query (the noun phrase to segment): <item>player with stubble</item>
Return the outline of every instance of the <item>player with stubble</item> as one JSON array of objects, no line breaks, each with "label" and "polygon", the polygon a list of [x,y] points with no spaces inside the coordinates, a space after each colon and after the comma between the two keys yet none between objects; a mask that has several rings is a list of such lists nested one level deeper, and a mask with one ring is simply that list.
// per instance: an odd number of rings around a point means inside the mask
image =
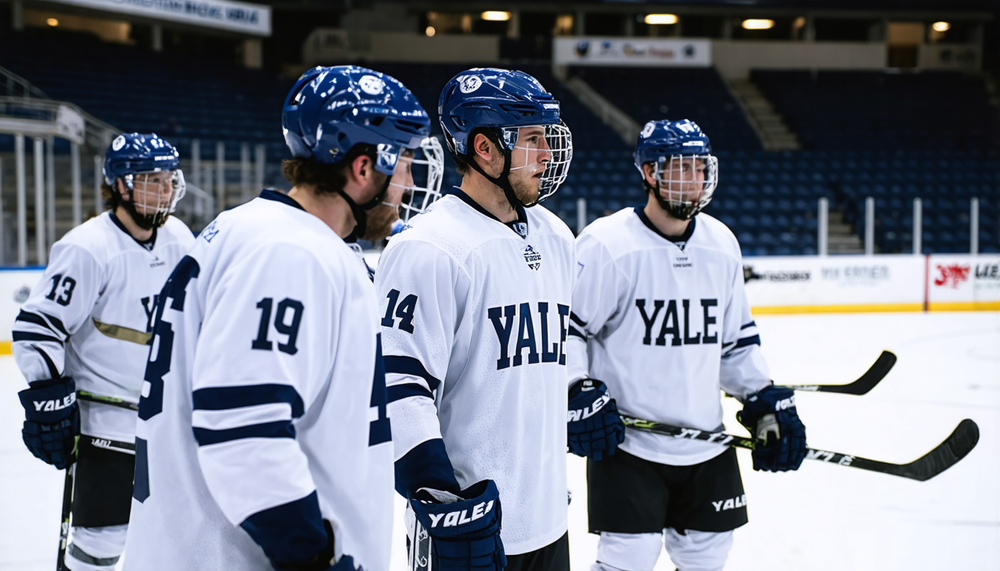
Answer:
[{"label": "player with stubble", "polygon": [[446,142],[463,176],[461,183],[391,240],[381,259],[375,282],[381,310],[390,415],[394,429],[396,490],[409,500],[407,511],[410,569],[471,570],[568,570],[566,449],[584,439],[591,454],[611,453],[618,440],[604,437],[601,415],[573,422],[567,438],[567,410],[570,405],[565,348],[576,262],[572,234],[564,223],[538,203],[554,193],[567,174],[572,155],[571,133],[561,120],[559,102],[527,73],[497,69],[471,69],[457,75],[445,85],[439,100],[439,115]]}]

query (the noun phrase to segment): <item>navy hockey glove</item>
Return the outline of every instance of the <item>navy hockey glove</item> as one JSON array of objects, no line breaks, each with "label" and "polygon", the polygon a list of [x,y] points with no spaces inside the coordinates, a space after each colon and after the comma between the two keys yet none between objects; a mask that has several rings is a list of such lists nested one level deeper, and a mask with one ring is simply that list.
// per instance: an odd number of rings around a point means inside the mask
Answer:
[{"label": "navy hockey glove", "polygon": [[80,432],[80,422],[75,390],[75,382],[70,378],[56,379],[31,383],[30,388],[20,391],[18,395],[26,414],[26,419],[23,424],[22,435],[25,444],[34,456],[61,470],[73,463],[76,440]]},{"label": "navy hockey glove", "polygon": [[497,486],[492,480],[483,480],[463,490],[459,496],[446,492],[424,488],[419,489],[409,501],[418,522],[431,538],[432,568],[437,571],[502,571],[508,564],[500,537],[501,523],[501,506]]},{"label": "navy hockey glove", "polygon": [[797,470],[806,456],[806,430],[796,411],[794,390],[772,386],[768,386],[748,398],[742,411],[737,414],[738,421],[747,428],[756,441],[756,446],[752,453],[754,470],[775,471]]},{"label": "navy hockey glove", "polygon": [[625,428],[619,416],[615,400],[608,394],[606,385],[600,381],[592,379],[582,379],[573,384],[569,391],[568,435],[567,441],[570,452],[596,461],[614,454],[617,448],[624,440]]}]

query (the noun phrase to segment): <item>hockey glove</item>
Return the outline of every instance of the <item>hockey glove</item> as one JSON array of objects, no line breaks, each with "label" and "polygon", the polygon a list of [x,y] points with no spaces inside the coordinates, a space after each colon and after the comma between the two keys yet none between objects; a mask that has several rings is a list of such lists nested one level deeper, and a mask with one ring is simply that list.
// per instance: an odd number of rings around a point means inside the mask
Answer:
[{"label": "hockey glove", "polygon": [[797,415],[794,390],[772,386],[768,386],[748,398],[742,411],[737,414],[737,419],[749,430],[756,441],[756,446],[752,453],[753,470],[776,471],[797,470],[806,456],[806,432],[803,424]]},{"label": "hockey glove", "polygon": [[73,463],[76,440],[80,433],[80,422],[78,406],[76,401],[75,382],[70,377],[50,380],[33,382],[28,389],[21,390],[18,395],[26,415],[22,431],[22,436],[26,446],[36,457],[61,470]]},{"label": "hockey glove", "polygon": [[570,452],[596,461],[614,454],[617,448],[624,440],[625,427],[620,418],[615,400],[608,394],[606,385],[600,381],[592,379],[582,379],[572,385],[569,392],[568,433],[567,441]]},{"label": "hockey glove", "polygon": [[[502,571],[508,564],[500,537],[501,523],[501,507],[497,486],[492,480],[484,480],[465,489],[457,496],[448,492],[420,488],[409,501],[417,521],[431,539],[432,567],[435,571]],[[420,529],[414,536],[419,537]]]}]

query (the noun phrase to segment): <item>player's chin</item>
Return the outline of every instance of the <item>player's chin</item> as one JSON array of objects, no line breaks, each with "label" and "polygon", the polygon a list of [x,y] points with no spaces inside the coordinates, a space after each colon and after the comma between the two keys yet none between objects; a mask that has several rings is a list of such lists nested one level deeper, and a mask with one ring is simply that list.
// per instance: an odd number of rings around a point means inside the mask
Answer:
[{"label": "player's chin", "polygon": [[367,219],[366,229],[363,235],[358,236],[360,239],[373,242],[381,240],[385,238],[390,234],[393,223],[399,219],[398,212],[398,208],[384,205],[380,205],[368,212]]}]

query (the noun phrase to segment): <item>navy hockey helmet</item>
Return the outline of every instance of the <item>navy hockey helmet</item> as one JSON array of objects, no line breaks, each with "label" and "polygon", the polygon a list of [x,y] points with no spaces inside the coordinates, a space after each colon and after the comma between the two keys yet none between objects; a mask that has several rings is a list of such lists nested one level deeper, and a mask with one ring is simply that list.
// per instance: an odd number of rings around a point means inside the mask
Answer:
[{"label": "navy hockey helmet", "polygon": [[[526,206],[531,206],[554,194],[567,175],[572,157],[572,139],[570,131],[560,119],[560,103],[533,77],[521,71],[490,68],[476,68],[459,73],[446,84],[440,96],[438,110],[446,144],[456,161],[469,165],[489,180],[502,188],[513,206],[520,204],[514,195],[507,177],[510,170],[510,156],[516,147],[519,127],[544,126],[545,139],[552,156],[545,166],[536,201]],[[488,175],[470,158],[470,142],[479,131],[488,136],[506,156],[504,172],[497,179]]]},{"label": "navy hockey helmet", "polygon": [[[642,176],[645,187],[672,216],[679,219],[689,219],[705,208],[711,200],[718,183],[718,160],[711,152],[710,140],[695,122],[686,119],[678,121],[658,120],[647,122],[639,134],[633,156],[635,165]],[[643,164],[654,164],[654,177],[660,185],[658,189],[651,187],[646,181]]]},{"label": "navy hockey helmet", "polygon": [[[186,192],[183,174],[180,168],[179,154],[175,147],[154,133],[126,133],[115,138],[107,150],[103,170],[105,182],[112,188],[112,205],[117,204],[120,197],[115,182],[121,179],[130,197],[120,201],[137,225],[145,229],[162,226]],[[171,171],[170,192],[166,192],[165,180],[151,180],[150,174]]]},{"label": "navy hockey helmet", "polygon": [[120,178],[126,181],[126,185],[131,189],[131,179],[126,177],[141,173],[148,173],[177,170],[180,164],[178,151],[169,143],[154,133],[145,134],[137,133],[128,133],[120,135],[113,140],[107,151],[103,169],[104,178],[107,184],[114,185],[115,181]]},{"label": "navy hockey helmet", "polygon": [[341,161],[355,144],[368,144],[377,146],[376,170],[391,177],[402,148],[416,149],[429,133],[430,119],[415,97],[402,83],[388,75],[367,68],[356,66],[317,67],[304,72],[287,95],[282,114],[282,127],[286,143],[295,157],[312,158],[322,163],[335,164]]}]

